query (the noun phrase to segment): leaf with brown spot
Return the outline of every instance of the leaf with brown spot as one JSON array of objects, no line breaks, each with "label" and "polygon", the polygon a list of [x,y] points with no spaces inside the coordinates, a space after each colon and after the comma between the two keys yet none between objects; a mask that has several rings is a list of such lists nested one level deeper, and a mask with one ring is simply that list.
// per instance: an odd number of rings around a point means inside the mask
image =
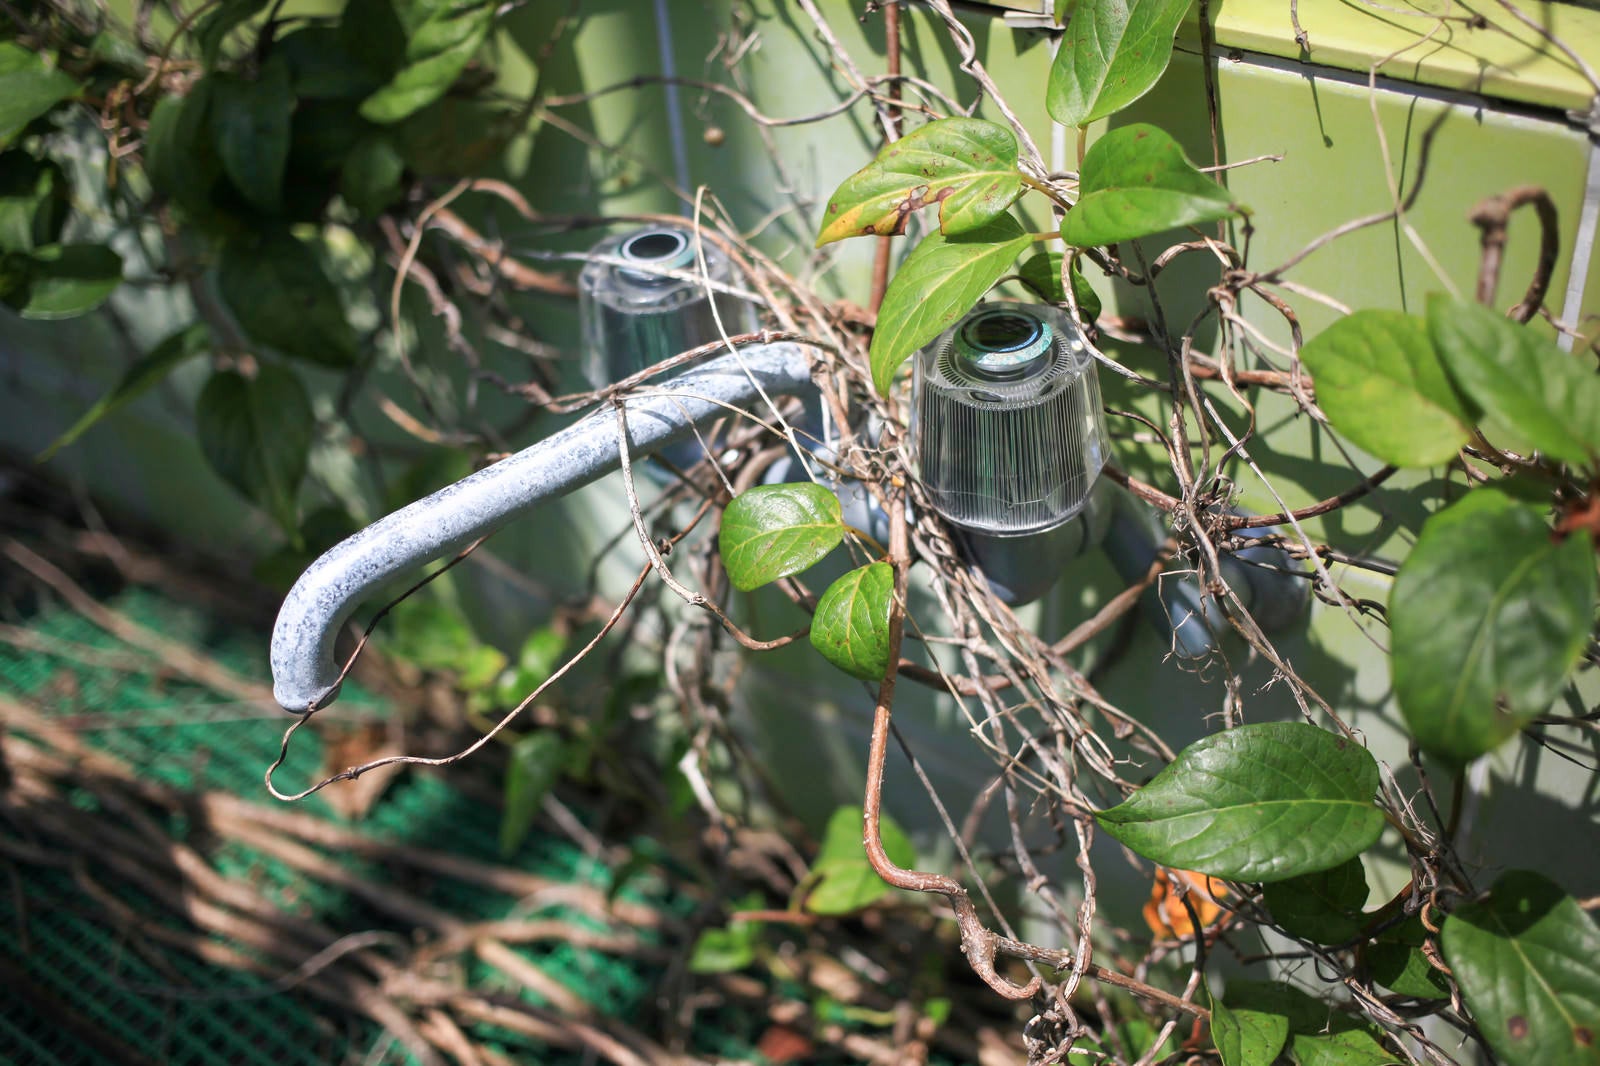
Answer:
[{"label": "leaf with brown spot", "polygon": [[1441,947],[1476,1023],[1497,1055],[1510,1066],[1594,1066],[1600,1059],[1593,1035],[1600,1022],[1600,927],[1557,885],[1534,871],[1510,871],[1497,879],[1486,900],[1461,907],[1446,920],[1441,931]]},{"label": "leaf with brown spot", "polygon": [[948,235],[969,232],[999,217],[1022,192],[1016,139],[1008,129],[990,122],[960,117],[934,121],[883,148],[875,160],[843,182],[828,204],[823,225],[816,242],[818,247],[850,236],[901,234],[911,213],[938,204],[941,233]]}]

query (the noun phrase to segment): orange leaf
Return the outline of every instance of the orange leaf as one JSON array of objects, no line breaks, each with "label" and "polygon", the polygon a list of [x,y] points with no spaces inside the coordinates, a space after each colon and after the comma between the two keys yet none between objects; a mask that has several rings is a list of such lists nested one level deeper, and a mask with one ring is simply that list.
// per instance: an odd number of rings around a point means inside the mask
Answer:
[{"label": "orange leaf", "polygon": [[1148,926],[1157,937],[1171,937],[1181,939],[1195,935],[1194,926],[1179,890],[1186,887],[1190,902],[1203,927],[1209,927],[1227,912],[1216,900],[1227,895],[1227,888],[1222,882],[1191,871],[1158,868],[1149,900],[1143,909],[1143,915]]}]

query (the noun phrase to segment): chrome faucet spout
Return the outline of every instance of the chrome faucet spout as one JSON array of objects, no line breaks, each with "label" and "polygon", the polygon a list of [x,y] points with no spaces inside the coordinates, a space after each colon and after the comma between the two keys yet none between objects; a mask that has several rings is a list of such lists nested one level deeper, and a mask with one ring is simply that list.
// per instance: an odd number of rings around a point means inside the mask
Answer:
[{"label": "chrome faucet spout", "polygon": [[[335,635],[359,604],[388,582],[460,549],[518,516],[620,468],[619,426],[615,411],[609,405],[540,442],[385,517],[332,548],[313,563],[290,589],[277,617],[269,652],[276,700],[294,714],[326,705],[336,699],[341,669],[334,657]],[[691,436],[696,426],[706,425],[766,396],[792,395],[811,387],[810,359],[803,349],[790,343],[749,347],[701,364],[654,389],[626,397],[630,457],[642,457]]]}]

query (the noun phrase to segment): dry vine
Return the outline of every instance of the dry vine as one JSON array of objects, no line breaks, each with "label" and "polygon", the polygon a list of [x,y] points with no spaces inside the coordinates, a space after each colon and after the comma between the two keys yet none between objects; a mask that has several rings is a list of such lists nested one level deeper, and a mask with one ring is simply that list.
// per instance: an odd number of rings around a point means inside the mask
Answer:
[{"label": "dry vine", "polygon": [[[1185,1018],[1208,1019],[1208,1007],[1195,1000],[1208,950],[1248,954],[1238,930],[1271,922],[1250,886],[1229,885],[1229,911],[1208,929],[1186,895],[1192,928],[1172,944],[1109,932],[1098,922],[1093,812],[1119,802],[1174,751],[1130,709],[1112,705],[1074,654],[1094,638],[1123,626],[1170,556],[1180,556],[1220,604],[1252,660],[1264,663],[1308,719],[1360,740],[1333,704],[1304,680],[1230,587],[1223,559],[1256,543],[1278,543],[1312,567],[1303,576],[1318,597],[1380,640],[1382,610],[1343,588],[1333,564],[1393,571],[1318,541],[1300,523],[1344,508],[1384,485],[1394,467],[1353,475],[1345,492],[1291,509],[1253,457],[1260,395],[1277,394],[1302,417],[1323,422],[1312,377],[1300,366],[1297,298],[1343,307],[1293,279],[1294,268],[1362,228],[1393,223],[1428,256],[1406,217],[1428,175],[1427,136],[1403,197],[1395,187],[1393,208],[1337,226],[1280,263],[1261,266],[1243,249],[1206,232],[1149,260],[1139,245],[1112,249],[1099,265],[1142,293],[1148,318],[1104,323],[1159,349],[1166,365],[1159,381],[1112,364],[1159,403],[1159,417],[1113,411],[1165,459],[1159,486],[1110,468],[1109,476],[1170,517],[1173,537],[1159,563],[1064,636],[1048,641],[1020,622],[964,558],[915,475],[905,411],[873,389],[866,350],[892,242],[882,237],[868,306],[826,300],[815,285],[765,255],[709,191],[677,190],[693,213],[599,218],[544,215],[500,182],[466,181],[432,189],[383,219],[393,277],[386,299],[391,324],[402,321],[405,288],[415,286],[442,325],[447,348],[471,369],[471,388],[501,391],[548,415],[612,407],[626,437],[624,399],[695,359],[748,342],[793,341],[816,353],[816,380],[838,430],[831,471],[859,480],[890,516],[888,558],[896,570],[889,673],[876,688],[864,802],[866,855],[890,885],[942,897],[959,926],[960,950],[976,974],[1000,996],[1031,1002],[1025,1037],[1033,1062],[1057,1062],[1085,1034],[1122,1059],[1106,988],[1132,994],[1168,1034]],[[643,553],[626,596],[587,614],[599,629],[568,662],[469,745],[448,756],[387,756],[336,773],[296,793],[273,795],[292,800],[390,764],[445,767],[473,755],[530,711],[564,675],[638,614],[660,613],[664,674],[690,743],[680,763],[709,826],[708,847],[729,865],[748,828],[741,796],[782,808],[729,717],[728,649],[758,654],[800,635],[746,632],[711,538],[694,535],[795,442],[793,406],[729,413],[737,466],[722,470],[713,458],[685,472],[649,507],[641,504],[629,455],[621,455],[632,537]],[[527,251],[540,237],[626,222],[679,222],[734,259],[740,292],[761,302],[770,328],[683,353],[602,390],[556,396],[555,353],[529,338],[519,294],[568,295],[572,284],[549,265],[570,258]],[[613,1023],[521,1013],[427,981],[363,943],[315,972],[295,953],[296,981],[391,1025],[422,1062],[440,1061],[474,1020],[519,1027],[615,1062],[673,1062],[675,1053]],[[840,98],[808,115],[772,117],[737,86],[743,46],[729,39],[722,57],[732,82],[677,78],[674,83],[730,100],[760,130],[840,119],[866,100],[883,137],[898,137],[902,116],[995,111],[1015,129],[1032,181],[1063,206],[1076,196],[1076,174],[1054,174],[983,66],[971,34],[944,0],[930,3],[974,89],[965,99],[951,100],[899,70],[899,3],[881,8],[890,41],[887,72],[869,76],[812,2],[798,4],[844,84]],[[905,683],[927,686],[954,699],[975,746],[994,762],[994,784],[955,819],[931,784],[926,786],[962,861],[955,874],[902,869],[886,855],[878,831],[895,693]],[[1381,911],[1387,921],[1436,911],[1442,898],[1471,896],[1478,888],[1454,845],[1456,803],[1435,795],[1416,755],[1417,792],[1386,775],[1379,802],[1409,856],[1411,883]],[[1471,1033],[1457,1000],[1425,1004],[1378,992],[1355,957],[1305,943],[1279,954],[1287,966],[1300,958],[1346,988],[1357,1011],[1392,1035],[1413,1062],[1454,1062],[1440,1026]],[[1479,206],[1472,219],[1484,241],[1477,299],[1494,302],[1512,212],[1529,204],[1542,234],[1539,263],[1513,315],[1524,322],[1543,310],[1557,253],[1554,205],[1541,188],[1516,188]],[[478,420],[474,392],[465,405],[444,403],[409,360],[403,330],[389,333],[422,415],[391,403],[384,414],[420,441],[461,443],[486,456],[502,452],[514,429]],[[1011,854],[994,865],[1021,886],[1026,916],[1049,924],[1052,940],[1028,939],[989,891],[997,875],[972,859],[973,827],[998,798],[1006,816]],[[1180,254],[1214,259],[1216,279],[1193,321],[1173,322],[1153,282]],[[379,903],[435,935],[434,955],[467,948],[505,963],[497,937],[529,932],[472,930],[398,899]],[[22,794],[37,799],[87,771],[63,758],[61,752],[7,742]],[[612,92],[645,90],[663,79],[629,78],[588,93],[530,100],[534,115],[610,153],[559,113]],[[485,366],[471,337],[522,338],[531,362],[529,381],[512,381]],[[88,783],[116,803],[172,804],[120,768]],[[1233,515],[1237,470],[1248,470],[1279,505],[1273,514]],[[1055,849],[1076,849],[1082,886],[1070,899],[1039,872]],[[1231,676],[1224,712],[1231,725],[1248,715],[1238,662],[1220,653],[1213,667]],[[218,804],[212,816],[256,835],[287,817]],[[1501,468],[1535,465],[1475,441],[1455,465],[1468,478],[1484,459]],[[502,204],[517,218],[516,239],[464,221],[469,200],[490,219]],[[1240,309],[1247,297],[1284,321],[1287,348]],[[778,586],[800,610],[814,610],[818,594],[797,577]],[[24,546],[8,543],[7,554],[59,590],[63,588]],[[935,611],[912,613],[907,574],[915,566]],[[422,1017],[397,1017],[388,996],[428,1006]],[[819,205],[795,202],[796,226],[805,232]],[[314,863],[284,840],[261,838],[262,846]],[[665,610],[651,576],[689,609]],[[23,708],[6,708],[7,719],[45,731]],[[1194,338],[1206,326],[1220,334],[1210,354]],[[1242,533],[1264,526],[1289,527],[1271,539]],[[150,79],[183,76],[160,62]],[[310,948],[316,930],[292,930]]]}]

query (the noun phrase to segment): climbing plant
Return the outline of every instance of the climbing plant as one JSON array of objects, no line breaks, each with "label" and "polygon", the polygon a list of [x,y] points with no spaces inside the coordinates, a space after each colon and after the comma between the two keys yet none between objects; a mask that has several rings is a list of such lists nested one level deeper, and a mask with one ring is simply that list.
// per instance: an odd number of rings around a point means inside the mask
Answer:
[{"label": "climbing plant", "polygon": [[[1345,1009],[1286,983],[1230,982],[1210,1013],[1215,1051],[1225,1066],[1269,1066],[1284,1054],[1297,1063],[1387,1063],[1412,1054],[1395,1037],[1418,1032],[1367,990],[1374,982],[1434,1013],[1449,998],[1460,1022],[1510,1064],[1600,1062],[1600,973],[1594,962],[1600,926],[1544,873],[1511,870],[1484,891],[1449,848],[1450,825],[1412,825],[1381,788],[1379,764],[1327,705],[1322,720],[1237,725],[1193,743],[1119,803],[1092,813],[1096,825],[1134,852],[1162,866],[1265,889],[1257,919],[1301,941],[1360,993]],[[1600,381],[1591,352],[1576,358],[1528,323],[1535,307],[1520,304],[1509,317],[1483,305],[1436,294],[1423,315],[1377,310],[1353,311],[1293,353],[1316,382],[1316,403],[1336,431],[1395,468],[1460,464],[1477,484],[1428,518],[1395,577],[1388,612],[1394,693],[1416,748],[1459,774],[1548,712],[1596,650],[1596,492],[1600,490]],[[869,347],[871,385],[889,397],[903,362],[970,311],[1036,242],[1062,240],[1066,256],[1036,257],[1022,275],[1040,296],[1082,313],[1085,256],[1129,276],[1116,247],[1176,229],[1197,227],[1250,214],[1215,177],[1197,170],[1168,133],[1150,124],[1125,124],[1094,139],[1066,181],[1037,178],[1021,166],[1017,136],[1001,123],[959,116],[931,121],[894,141],[838,188],[821,216],[817,243],[904,233],[911,216],[926,210],[936,221],[888,282]],[[1138,100],[1164,72],[1184,2],[1140,5],[1086,0],[1074,6],[1044,94],[1052,118],[1079,131]],[[811,641],[841,670],[892,687],[905,599],[889,565],[907,566],[903,551],[839,577],[819,600]],[[723,527],[722,557],[737,587],[748,588],[803,569],[831,549],[845,532],[836,512],[798,526],[788,505],[819,491],[810,485],[749,490],[730,505]],[[1399,835],[1416,869],[1405,891],[1370,913],[1360,858],[1387,830]],[[1041,193],[1060,216],[1059,228],[1030,234],[1010,211],[1029,190]],[[1200,527],[1205,487],[1191,483],[1167,508]],[[1257,286],[1245,273],[1223,280],[1235,292]],[[884,862],[879,872],[906,888],[903,872]],[[979,934],[964,920],[964,942]],[[959,886],[927,884],[955,896]]]},{"label": "climbing plant", "polygon": [[[1033,1004],[1021,1039],[1034,1061],[1220,1060],[1226,1066],[1455,1060],[1446,1025],[1510,1064],[1600,1062],[1600,930],[1555,871],[1493,870],[1468,863],[1454,841],[1470,765],[1538,729],[1592,731],[1595,713],[1553,710],[1595,664],[1600,395],[1593,350],[1562,351],[1540,317],[1548,276],[1506,315],[1492,306],[1506,217],[1532,193],[1485,205],[1483,283],[1474,302],[1439,293],[1416,313],[1357,308],[1309,340],[1275,285],[1288,267],[1259,271],[1229,238],[1252,219],[1213,168],[1196,167],[1169,130],[1134,122],[1090,138],[1090,126],[1138,101],[1165,72],[1187,0],[1077,0],[1041,92],[1048,114],[1079,141],[1074,170],[1048,173],[944,0],[927,5],[1000,122],[934,98],[908,102],[899,70],[859,82],[888,143],[808,218],[819,246],[922,232],[873,308],[832,302],[762,255],[714,202],[690,219],[739,252],[772,324],[812,348],[841,433],[829,474],[861,483],[889,515],[889,544],[849,525],[835,492],[821,483],[758,485],[764,467],[790,452],[763,416],[742,421],[729,477],[694,470],[664,493],[668,546],[720,517],[717,537],[680,547],[703,586],[688,620],[663,612],[663,675],[632,675],[595,723],[548,705],[562,662],[588,653],[637,601],[648,567],[616,610],[575,609],[508,656],[482,643],[450,608],[402,613],[390,646],[420,668],[452,672],[491,733],[538,702],[549,726],[511,744],[501,845],[510,856],[559,782],[633,786],[610,749],[632,712],[667,687],[688,725],[652,756],[672,815],[701,814],[725,849],[751,796],[776,802],[726,718],[725,642],[772,647],[739,629],[732,594],[773,586],[810,616],[804,635],[829,664],[876,687],[864,802],[836,813],[778,916],[726,890],[724,852],[686,967],[705,976],[764,966],[781,982],[797,976],[765,939],[790,921],[885,919],[915,891],[944,896],[960,925],[960,953],[992,990]],[[20,0],[0,14],[0,302],[28,319],[82,316],[143,287],[183,293],[189,313],[45,452],[46,460],[185,365],[206,363],[193,408],[195,441],[211,468],[284,532],[262,575],[280,582],[354,528],[353,506],[311,470],[319,446],[363,444],[352,413],[359,398],[383,395],[385,416],[430,450],[395,485],[394,506],[460,476],[503,444],[503,427],[449,413],[485,389],[560,414],[618,395],[553,396],[553,361],[506,292],[571,297],[573,285],[481,233],[452,207],[479,197],[552,231],[597,220],[548,220],[490,173],[512,140],[554,113],[540,86],[517,98],[498,85],[490,42],[516,6],[469,0],[351,0],[336,12],[294,14],[260,0],[216,0],[127,24],[90,6]],[[1302,720],[1245,722],[1236,692],[1215,732],[1180,750],[1100,694],[1072,655],[1136,604],[1138,588],[1056,643],[1027,631],[974,574],[924,498],[905,444],[904,363],[1012,277],[1095,333],[1102,310],[1095,279],[1114,276],[1156,305],[1156,267],[1194,251],[1225,262],[1205,306],[1223,336],[1215,359],[1199,361],[1193,325],[1148,337],[1166,360],[1166,382],[1132,376],[1165,406],[1141,444],[1171,467],[1165,489],[1108,470],[1171,519],[1175,538],[1237,634],[1297,695]],[[1032,809],[1081,856],[1084,885],[1077,908],[1065,904],[1019,828],[1009,876],[1053,918],[1062,943],[1040,944],[989,928],[962,879],[917,869],[917,851],[881,812],[895,686],[920,683],[978,708],[971,741],[994,758],[1013,827]],[[1230,589],[1221,560],[1270,539],[1309,561],[1305,578],[1331,606],[1384,618],[1395,700],[1412,742],[1420,796],[1404,791],[1341,714],[1296,675]],[[1385,465],[1342,496],[1278,517],[1229,514],[1235,486],[1197,446],[1244,456],[1252,432],[1236,433],[1207,396],[1250,376]],[[1385,604],[1354,603],[1322,564],[1339,549],[1260,530],[1336,510],[1403,468],[1448,470],[1452,492],[1419,526]],[[1160,868],[1148,937],[1132,955],[1096,921],[1092,843],[1099,833]],[[1223,930],[1245,923],[1289,943],[1243,979],[1206,967]],[[944,614],[940,661],[903,654],[913,563]],[[455,390],[416,370],[408,354],[425,324],[471,382]],[[1280,354],[1252,338],[1236,308],[1247,292],[1283,315],[1293,342]],[[1383,846],[1405,855],[1410,882],[1371,909],[1367,857]],[[844,545],[857,564],[816,592],[805,585],[810,568]],[[481,357],[492,342],[530,356],[513,382]],[[373,384],[383,372],[403,378],[414,415]],[[1160,966],[1174,940],[1191,949],[1189,973]],[[1054,221],[1035,232],[1018,215],[1024,196]],[[662,574],[668,564],[641,512],[632,516]],[[835,41],[813,4],[799,4],[824,41]],[[921,1017],[937,1027],[950,1008],[941,994]],[[1292,955],[1316,964],[1289,981],[1281,964]],[[778,124],[730,87],[762,129]],[[1452,779],[1436,796],[1423,759]],[[1210,1022],[1175,1039],[1180,1015]],[[1153,773],[1132,780],[1127,757]]]}]

